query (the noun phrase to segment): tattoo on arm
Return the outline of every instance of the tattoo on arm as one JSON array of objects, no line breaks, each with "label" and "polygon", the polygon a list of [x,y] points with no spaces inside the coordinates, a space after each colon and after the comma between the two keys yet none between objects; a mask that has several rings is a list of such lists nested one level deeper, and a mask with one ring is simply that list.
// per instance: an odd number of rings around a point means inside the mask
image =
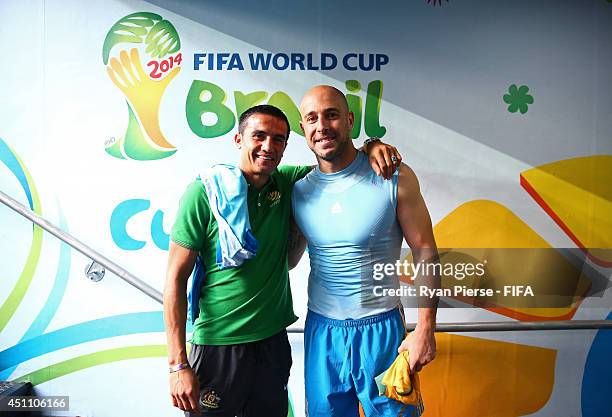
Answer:
[{"label": "tattoo on arm", "polygon": [[289,233],[288,240],[288,255],[289,269],[293,269],[299,262],[301,258],[306,247],[306,240],[299,228],[292,217],[290,221]]}]

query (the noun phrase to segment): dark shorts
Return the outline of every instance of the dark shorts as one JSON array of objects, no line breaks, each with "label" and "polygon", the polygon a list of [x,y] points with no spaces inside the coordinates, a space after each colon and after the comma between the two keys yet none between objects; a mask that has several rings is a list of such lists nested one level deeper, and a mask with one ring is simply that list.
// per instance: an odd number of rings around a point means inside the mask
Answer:
[{"label": "dark shorts", "polygon": [[277,334],[261,341],[241,344],[216,346],[210,345],[193,345],[189,354],[189,362],[198,377],[200,385],[200,394],[199,399],[202,414],[184,413],[189,417],[201,416],[230,417],[286,417],[288,412],[288,395],[287,386],[292,363],[291,350],[286,331],[284,330]]}]

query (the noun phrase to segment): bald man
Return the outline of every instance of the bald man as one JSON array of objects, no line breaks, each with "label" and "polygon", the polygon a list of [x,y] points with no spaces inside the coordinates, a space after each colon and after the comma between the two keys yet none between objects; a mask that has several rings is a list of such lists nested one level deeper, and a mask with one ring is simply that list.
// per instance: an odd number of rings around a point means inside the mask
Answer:
[{"label": "bald man", "polygon": [[[375,264],[394,264],[399,258],[403,238],[412,250],[415,263],[438,258],[429,215],[414,172],[403,163],[390,181],[383,180],[371,169],[366,158],[354,146],[350,136],[354,119],[344,95],[331,86],[317,86],[307,92],[300,105],[301,123],[308,145],[317,158],[318,166],[295,184],[292,196],[293,215],[308,243],[311,268],[308,287],[308,312],[305,327],[305,382],[308,417],[357,416],[360,401],[367,416],[397,416],[404,405],[378,394],[374,378],[391,366],[398,352],[409,350],[411,372],[418,371],[435,357],[435,340],[434,335],[437,301],[419,308],[417,327],[407,336],[399,297],[377,296],[373,293],[373,268]],[[386,287],[399,287],[398,277],[394,275],[385,277]],[[431,285],[436,277],[420,277]],[[415,408],[404,415],[419,415]]]}]

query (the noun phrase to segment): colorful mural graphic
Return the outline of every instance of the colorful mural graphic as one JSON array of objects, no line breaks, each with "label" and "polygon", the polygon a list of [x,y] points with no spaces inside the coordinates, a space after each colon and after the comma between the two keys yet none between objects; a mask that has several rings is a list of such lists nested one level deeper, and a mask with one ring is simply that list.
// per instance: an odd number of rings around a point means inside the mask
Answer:
[{"label": "colorful mural graphic", "polygon": [[572,240],[579,247],[583,250],[592,261],[604,267],[612,267],[612,206],[612,155],[598,155],[558,161],[533,168],[520,174],[521,185]]},{"label": "colorful mural graphic", "polygon": [[[126,133],[117,140],[110,140],[105,149],[110,155],[120,159],[155,160],[170,156],[176,152],[176,148],[167,140],[161,130],[159,118],[159,109],[162,97],[169,84],[179,73],[183,55],[179,52],[181,45],[179,36],[173,25],[158,14],[145,12],[137,12],[125,16],[112,26],[105,38],[102,52],[103,62],[107,67],[108,75],[116,87],[125,95],[128,107],[129,119]],[[145,73],[138,48],[132,48],[128,51],[123,49],[118,53],[118,57],[109,58],[114,46],[125,44],[143,44],[147,48],[143,51],[151,60],[145,64],[149,72]]]},{"label": "colorful mural graphic", "polygon": [[[62,243],[53,286],[46,301],[18,344],[0,352],[0,380],[11,379],[12,373],[19,364],[34,358],[68,347],[91,341],[129,334],[163,331],[163,318],[161,312],[129,314],[86,322],[50,332],[45,331],[61,303],[68,284],[68,276],[71,264],[71,247]],[[138,346],[97,352],[64,361],[19,377],[18,380],[30,381],[34,385],[89,367],[105,363],[139,357],[166,356],[165,346]],[[33,225],[33,242],[22,273],[6,300],[0,308],[0,332],[4,329],[23,300],[35,274],[42,251],[42,228]],[[31,209],[41,216],[41,205],[35,184],[25,164],[6,142],[0,139],[0,160],[18,180],[27,198]],[[69,232],[66,221],[60,210],[59,224],[63,231]]]},{"label": "colorful mural graphic", "polygon": [[[528,321],[561,320],[571,319],[591,287],[591,280],[585,275],[509,209],[498,203],[486,200],[478,200],[462,204],[439,222],[434,228],[437,244],[442,248],[456,248],[461,253],[466,254],[480,262],[488,260],[487,275],[481,279],[467,283],[475,288],[489,288],[496,289],[513,284],[530,285],[536,294],[558,295],[556,300],[548,305],[543,304],[527,305],[532,300],[511,298],[501,296],[486,297],[486,305],[480,298],[460,299],[465,302],[482,307],[493,312],[519,320]],[[443,280],[443,286],[456,285],[453,281]],[[452,259],[453,251],[442,255],[442,260],[446,257]],[[458,257],[457,262],[462,261],[462,257]]]},{"label": "colorful mural graphic", "polygon": [[[42,241],[42,231],[38,226],[33,226],[32,231],[33,235],[32,244],[25,264],[22,272],[14,287],[0,308],[0,332],[2,331],[10,319],[11,319],[26,293],[34,275],[40,256]],[[36,188],[28,171],[24,164],[12,149],[0,137],[0,160],[10,171],[18,181],[27,198],[30,209],[36,213],[41,214],[41,206]]]},{"label": "colorful mural graphic", "polygon": [[555,380],[556,350],[450,334],[437,334],[436,338],[438,350],[436,359],[421,372],[421,384],[425,405],[424,417],[447,417],[451,409],[454,416],[498,416],[517,417],[531,414],[541,409],[547,402],[551,394]]},{"label": "colorful mural graphic", "polygon": [[[436,239],[448,262],[461,262],[462,256],[491,261],[486,279],[469,281],[471,288],[492,288],[511,284],[513,274],[540,292],[553,289],[563,296],[562,304],[537,307],[503,298],[458,297],[442,300],[457,308],[440,310],[440,321],[505,321],[612,320],[609,285],[612,268],[612,132],[607,121],[612,110],[602,91],[609,91],[605,65],[612,56],[600,43],[609,25],[608,2],[570,2],[554,9],[536,2],[519,6],[479,1],[459,2],[436,0],[346,8],[331,2],[324,7],[298,4],[281,10],[271,2],[248,8],[245,2],[222,2],[204,7],[195,1],[150,3],[144,11],[137,2],[22,2],[11,0],[0,2],[6,32],[22,34],[4,48],[11,65],[0,65],[0,78],[6,91],[0,103],[0,136],[0,167],[27,206],[78,237],[84,234],[120,264],[161,290],[174,207],[184,186],[205,166],[233,156],[231,140],[239,113],[254,104],[271,103],[286,111],[292,132],[284,161],[293,164],[315,163],[302,139],[298,106],[303,91],[316,84],[332,84],[345,93],[356,120],[351,137],[380,136],[397,147],[416,172],[433,219]],[[92,292],[95,303],[82,300],[82,281],[82,257],[34,225],[20,241],[24,260],[0,281],[0,380],[31,381],[41,395],[67,394],[88,404],[73,415],[115,415],[130,406],[139,416],[183,415],[168,403],[163,316],[159,306],[127,286],[109,274]],[[609,408],[612,341],[609,330],[575,332],[565,339],[549,332],[505,332],[462,335],[438,333],[438,357],[422,373],[426,417],[611,416]],[[298,335],[294,335],[289,417],[304,416],[302,349]],[[340,57],[337,70],[291,70],[280,65],[282,56],[313,57]],[[305,316],[309,267],[302,263],[290,277],[297,315]],[[102,383],[115,376],[120,365],[122,387],[107,385],[94,392],[83,381]],[[266,69],[249,67],[249,56],[274,57]],[[487,26],[510,27],[518,21],[525,27],[512,36]],[[1,218],[5,234],[11,234],[15,212]],[[124,396],[125,388],[148,401],[138,402]],[[577,261],[558,246],[560,241],[578,254]],[[569,102],[589,105],[552,107],[551,103]],[[83,28],[78,37],[69,29],[76,23]],[[232,61],[236,55],[243,58],[244,68]],[[95,113],[81,108],[95,102]],[[546,34],[564,34],[552,42]],[[115,399],[114,409],[102,408]],[[384,61],[369,61],[373,54]],[[128,112],[118,103],[124,98]]]}]

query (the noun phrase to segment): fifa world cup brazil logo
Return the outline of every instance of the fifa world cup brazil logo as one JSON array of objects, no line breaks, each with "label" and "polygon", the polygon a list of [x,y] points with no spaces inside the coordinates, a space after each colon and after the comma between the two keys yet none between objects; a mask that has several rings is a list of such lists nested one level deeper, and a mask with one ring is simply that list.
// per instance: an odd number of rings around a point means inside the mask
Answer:
[{"label": "fifa world cup brazil logo", "polygon": [[[177,149],[163,135],[159,122],[159,110],[162,97],[167,87],[179,72],[182,59],[180,40],[175,28],[169,21],[154,13],[138,12],[123,17],[112,26],[105,38],[102,53],[107,72],[114,85],[124,94],[127,102],[129,119],[125,134],[117,139],[108,141],[106,145],[106,152],[115,157],[123,159],[146,160],[155,160],[167,157],[175,153]],[[140,60],[143,54],[149,61],[145,64]]]}]

